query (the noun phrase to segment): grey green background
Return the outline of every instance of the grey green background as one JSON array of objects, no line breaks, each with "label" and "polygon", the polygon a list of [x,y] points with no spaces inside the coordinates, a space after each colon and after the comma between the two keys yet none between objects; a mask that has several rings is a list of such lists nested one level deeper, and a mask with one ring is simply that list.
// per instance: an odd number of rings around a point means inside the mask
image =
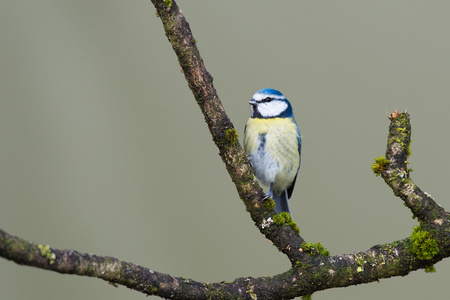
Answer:
[{"label": "grey green background", "polygon": [[[274,275],[289,269],[289,261],[258,232],[240,200],[214,145],[150,1],[81,0],[77,1],[2,0],[0,9],[0,227],[12,234],[54,247],[112,256],[162,272],[208,282],[232,280],[237,277]],[[374,158],[384,154],[388,127],[387,111],[409,109],[413,126],[411,163],[413,180],[448,210],[448,169],[450,89],[450,1],[184,1],[178,2],[190,24],[207,68],[214,78],[215,86],[226,110],[241,135],[250,110],[247,102],[255,91],[269,87],[279,89],[291,100],[304,142],[302,167],[290,207],[305,240],[320,241],[334,254],[353,252],[407,237],[417,223],[407,208],[369,168]],[[20,266],[0,258],[0,291],[2,299],[146,299],[143,295],[123,287],[115,288],[98,279],[66,275]],[[404,299],[441,298],[448,294],[450,262],[446,260],[436,265],[436,274],[415,271],[409,275],[344,289],[335,289],[316,293],[313,299]]]}]

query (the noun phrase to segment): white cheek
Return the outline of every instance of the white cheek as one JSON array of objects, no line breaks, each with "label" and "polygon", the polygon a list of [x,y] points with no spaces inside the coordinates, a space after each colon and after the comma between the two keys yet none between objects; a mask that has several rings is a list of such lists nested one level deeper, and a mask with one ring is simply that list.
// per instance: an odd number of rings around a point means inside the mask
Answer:
[{"label": "white cheek", "polygon": [[258,105],[258,109],[260,113],[263,117],[274,117],[279,115],[286,110],[288,106],[287,103],[280,101],[271,101],[273,102],[266,103],[262,103]]}]

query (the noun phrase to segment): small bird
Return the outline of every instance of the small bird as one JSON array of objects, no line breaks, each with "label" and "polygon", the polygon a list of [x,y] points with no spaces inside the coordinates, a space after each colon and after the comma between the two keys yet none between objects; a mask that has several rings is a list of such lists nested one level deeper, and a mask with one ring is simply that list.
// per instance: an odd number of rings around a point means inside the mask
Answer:
[{"label": "small bird", "polygon": [[281,92],[273,89],[262,89],[255,93],[249,103],[251,107],[251,116],[246,125],[244,131],[244,150],[254,171],[255,175],[259,182],[270,187],[267,197],[271,197],[275,202],[275,209],[276,213],[285,212],[291,214],[288,201],[292,194],[298,173],[300,169],[301,155],[301,139],[300,132],[294,117],[292,107],[290,103]]}]

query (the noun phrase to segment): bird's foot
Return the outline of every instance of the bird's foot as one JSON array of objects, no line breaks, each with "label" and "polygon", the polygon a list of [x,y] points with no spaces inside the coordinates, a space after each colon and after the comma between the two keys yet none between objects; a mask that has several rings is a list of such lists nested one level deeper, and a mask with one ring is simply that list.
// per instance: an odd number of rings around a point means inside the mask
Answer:
[{"label": "bird's foot", "polygon": [[266,193],[265,198],[264,196],[263,200],[270,198],[273,199],[273,194],[271,192],[267,192],[269,193]]}]

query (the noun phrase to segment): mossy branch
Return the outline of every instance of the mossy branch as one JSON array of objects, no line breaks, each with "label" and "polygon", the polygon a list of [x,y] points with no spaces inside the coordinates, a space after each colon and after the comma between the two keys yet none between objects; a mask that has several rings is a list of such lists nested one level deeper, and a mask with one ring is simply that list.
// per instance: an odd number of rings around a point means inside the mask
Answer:
[{"label": "mossy branch", "polygon": [[447,218],[447,212],[433,200],[430,195],[422,191],[412,180],[410,176],[411,171],[408,167],[408,158],[411,153],[410,147],[411,139],[411,130],[410,117],[407,112],[401,113],[395,110],[388,118],[392,121],[389,127],[389,131],[386,154],[384,159],[377,158],[375,163],[372,165],[372,169],[385,180],[387,184],[393,191],[396,196],[400,197],[411,210],[413,214],[421,223],[440,222]]},{"label": "mossy branch", "polygon": [[[165,298],[180,299],[201,299],[204,294],[204,288],[202,283],[195,282],[161,273],[130,263],[112,257],[92,255],[78,252],[74,250],[56,249],[46,245],[39,245],[11,235],[0,229],[0,256],[13,261],[21,265],[31,266],[64,274],[73,274],[99,278],[114,284],[119,284],[143,293],[149,295],[157,295]],[[190,298],[185,296],[190,294]]]},{"label": "mossy branch", "polygon": [[214,141],[232,179],[238,188],[239,195],[244,202],[248,211],[253,212],[252,216],[255,221],[260,223],[263,213],[261,208],[264,195],[262,189],[256,187],[255,180],[251,169],[237,140],[237,132],[227,115],[214,87],[212,77],[206,69],[197,47],[189,25],[175,1],[171,1],[171,5],[167,6],[167,1],[153,0],[152,1],[156,8],[158,16],[160,17],[167,37],[177,57],[187,82],[203,114]]},{"label": "mossy branch", "polygon": [[297,250],[304,241],[299,235],[294,226],[278,226],[272,222],[275,211],[264,202],[265,195],[260,187],[237,139],[237,132],[225,111],[214,87],[212,77],[206,69],[197,47],[189,25],[175,1],[171,1],[171,7],[167,5],[166,1],[152,0],[162,21],[166,35],[177,57],[188,84],[203,114],[213,139],[219,150],[219,153],[238,192],[253,220],[259,229],[277,248],[288,256],[292,263],[302,258],[303,254]]}]

